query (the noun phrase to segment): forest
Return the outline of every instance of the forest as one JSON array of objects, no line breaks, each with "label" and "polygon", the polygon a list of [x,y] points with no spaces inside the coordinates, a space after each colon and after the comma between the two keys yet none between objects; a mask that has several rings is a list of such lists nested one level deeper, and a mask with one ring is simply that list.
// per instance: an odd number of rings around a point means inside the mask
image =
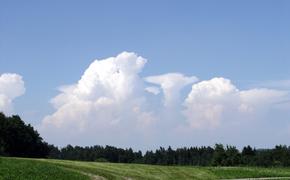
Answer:
[{"label": "forest", "polygon": [[244,147],[240,150],[234,146],[217,144],[213,147],[185,147],[174,149],[169,146],[168,148],[161,147],[154,151],[147,151],[143,153],[140,151],[134,151],[130,148],[125,149],[112,146],[101,146],[97,145],[84,147],[67,145],[66,147],[59,148],[44,141],[36,130],[29,124],[25,124],[23,120],[17,115],[9,117],[6,116],[2,113],[0,113],[0,156],[21,157],[44,158],[69,160],[92,161],[102,162],[125,163],[151,164],[154,165],[176,165],[199,166],[250,166],[273,167],[290,167],[290,146],[282,145],[278,145],[270,149],[259,149],[249,146]]}]

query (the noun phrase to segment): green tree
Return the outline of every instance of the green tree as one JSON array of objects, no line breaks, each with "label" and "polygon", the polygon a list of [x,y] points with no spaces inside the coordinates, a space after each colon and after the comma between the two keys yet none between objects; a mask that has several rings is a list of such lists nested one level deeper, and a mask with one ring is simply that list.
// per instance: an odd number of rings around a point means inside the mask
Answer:
[{"label": "green tree", "polygon": [[229,166],[233,166],[238,165],[241,163],[241,155],[239,151],[236,147],[232,146],[227,146],[226,151],[225,149],[226,159],[224,161],[223,165]]},{"label": "green tree", "polygon": [[19,116],[6,117],[3,113],[0,113],[0,154],[9,156],[28,157],[46,157],[49,151],[48,144],[44,142],[38,133],[30,124],[26,125]]},{"label": "green tree", "polygon": [[224,147],[222,144],[216,144],[214,150],[213,158],[212,161],[212,165],[215,166],[221,166],[225,164],[226,154]]},{"label": "green tree", "polygon": [[241,154],[241,164],[251,166],[255,165],[255,162],[256,150],[252,148],[252,147],[248,145],[249,146],[244,147]]}]

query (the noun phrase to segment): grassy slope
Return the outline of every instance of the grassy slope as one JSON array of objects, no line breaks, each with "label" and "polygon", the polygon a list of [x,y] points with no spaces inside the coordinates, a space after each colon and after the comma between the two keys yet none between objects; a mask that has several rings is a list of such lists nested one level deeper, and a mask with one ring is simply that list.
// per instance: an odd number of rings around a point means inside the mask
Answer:
[{"label": "grassy slope", "polygon": [[78,172],[83,172],[93,174],[105,177],[108,179],[125,179],[129,177],[133,179],[209,179],[232,178],[257,177],[290,177],[290,169],[284,168],[243,168],[239,167],[231,168],[196,167],[166,166],[153,166],[149,165],[127,164],[102,163],[54,160],[36,160],[26,159],[2,158],[0,165],[0,179],[54,179],[89,179]]},{"label": "grassy slope", "polygon": [[28,159],[22,160],[24,159],[5,158],[1,158],[0,161],[0,179],[19,180],[25,179],[34,180],[41,180],[39,179],[47,180],[64,179],[64,180],[91,179],[86,176],[80,173],[74,171],[68,170],[60,166],[56,166],[53,164],[45,162],[37,161]]}]

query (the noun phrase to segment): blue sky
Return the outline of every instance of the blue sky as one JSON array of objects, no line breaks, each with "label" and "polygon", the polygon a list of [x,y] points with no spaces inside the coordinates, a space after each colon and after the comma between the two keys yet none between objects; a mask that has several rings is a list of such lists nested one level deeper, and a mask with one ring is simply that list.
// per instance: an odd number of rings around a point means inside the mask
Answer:
[{"label": "blue sky", "polygon": [[[172,72],[179,72],[188,76],[196,76],[201,80],[208,80],[215,77],[222,77],[230,79],[240,90],[259,87],[270,87],[275,86],[275,90],[284,89],[289,90],[290,86],[288,79],[290,79],[290,20],[290,2],[285,0],[275,1],[259,0],[251,1],[133,1],[65,1],[28,1],[0,0],[0,74],[7,73],[16,73],[22,76],[25,83],[26,93],[14,101],[14,112],[22,115],[25,121],[35,125],[39,124],[46,115],[55,113],[49,101],[60,93],[56,90],[63,85],[76,83],[94,59],[104,59],[115,56],[124,51],[133,52],[149,60],[139,76],[143,77],[157,75]],[[275,126],[284,126],[285,123],[269,122],[266,127]]]}]

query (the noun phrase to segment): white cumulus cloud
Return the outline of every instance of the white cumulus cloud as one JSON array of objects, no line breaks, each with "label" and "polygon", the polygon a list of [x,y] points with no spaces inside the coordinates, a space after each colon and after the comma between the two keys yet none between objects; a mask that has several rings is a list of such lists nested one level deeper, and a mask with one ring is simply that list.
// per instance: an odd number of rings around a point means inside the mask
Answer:
[{"label": "white cumulus cloud", "polygon": [[3,113],[10,115],[12,112],[13,114],[13,100],[18,97],[24,94],[25,92],[24,81],[23,81],[21,76],[17,74],[7,73],[0,75],[0,111],[5,112]]},{"label": "white cumulus cloud", "polygon": [[57,109],[54,113],[45,117],[41,126],[40,130],[46,134],[48,133],[53,134],[53,130],[61,132],[64,130],[69,133],[66,135],[81,133],[96,133],[100,132],[107,133],[115,128],[122,129],[126,135],[126,128],[133,129],[137,127],[150,124],[155,119],[153,113],[146,110],[146,102],[143,96],[144,90],[143,80],[138,75],[143,68],[147,60],[133,53],[123,52],[117,56],[101,60],[95,60],[84,73],[80,80],[76,84],[60,87],[60,94],[53,98],[50,103]]},{"label": "white cumulus cloud", "polygon": [[194,76],[189,77],[182,75],[184,74],[176,73],[169,73],[167,74],[160,75],[154,76],[150,76],[145,78],[145,79],[147,82],[155,84],[160,85],[163,91],[164,95],[164,105],[166,106],[170,106],[177,102],[179,102],[178,101],[180,97],[180,90],[187,85],[191,84],[199,80],[198,79],[198,78]]},{"label": "white cumulus cloud", "polygon": [[[76,83],[59,87],[59,95],[51,99],[51,104],[55,108],[54,112],[44,117],[38,129],[48,142],[63,145],[70,143],[79,145],[108,144],[118,146],[132,146],[140,148],[156,145],[184,144],[190,143],[194,140],[198,141],[200,137],[209,137],[211,141],[219,142],[214,133],[210,136],[207,131],[224,133],[235,130],[236,126],[233,122],[240,122],[245,118],[270,112],[280,103],[289,99],[289,92],[271,89],[255,89],[241,90],[228,79],[221,77],[199,82],[196,76],[186,76],[180,73],[171,73],[146,77],[139,76],[148,60],[134,53],[124,52],[114,57],[93,61]],[[250,120],[243,123],[243,127],[249,127]],[[192,85],[190,92],[184,87]],[[154,94],[148,96],[148,92]]]},{"label": "white cumulus cloud", "polygon": [[238,89],[233,85],[229,79],[221,78],[214,78],[207,81],[203,81],[193,85],[191,91],[187,97],[184,103],[185,109],[184,114],[191,127],[196,128],[212,128],[216,127],[220,125],[221,121],[229,117],[234,119],[239,117],[240,113],[252,113],[259,110],[270,106],[274,106],[276,102],[277,103],[288,97],[288,92],[284,91],[275,90],[267,89],[252,89],[243,91]]}]

